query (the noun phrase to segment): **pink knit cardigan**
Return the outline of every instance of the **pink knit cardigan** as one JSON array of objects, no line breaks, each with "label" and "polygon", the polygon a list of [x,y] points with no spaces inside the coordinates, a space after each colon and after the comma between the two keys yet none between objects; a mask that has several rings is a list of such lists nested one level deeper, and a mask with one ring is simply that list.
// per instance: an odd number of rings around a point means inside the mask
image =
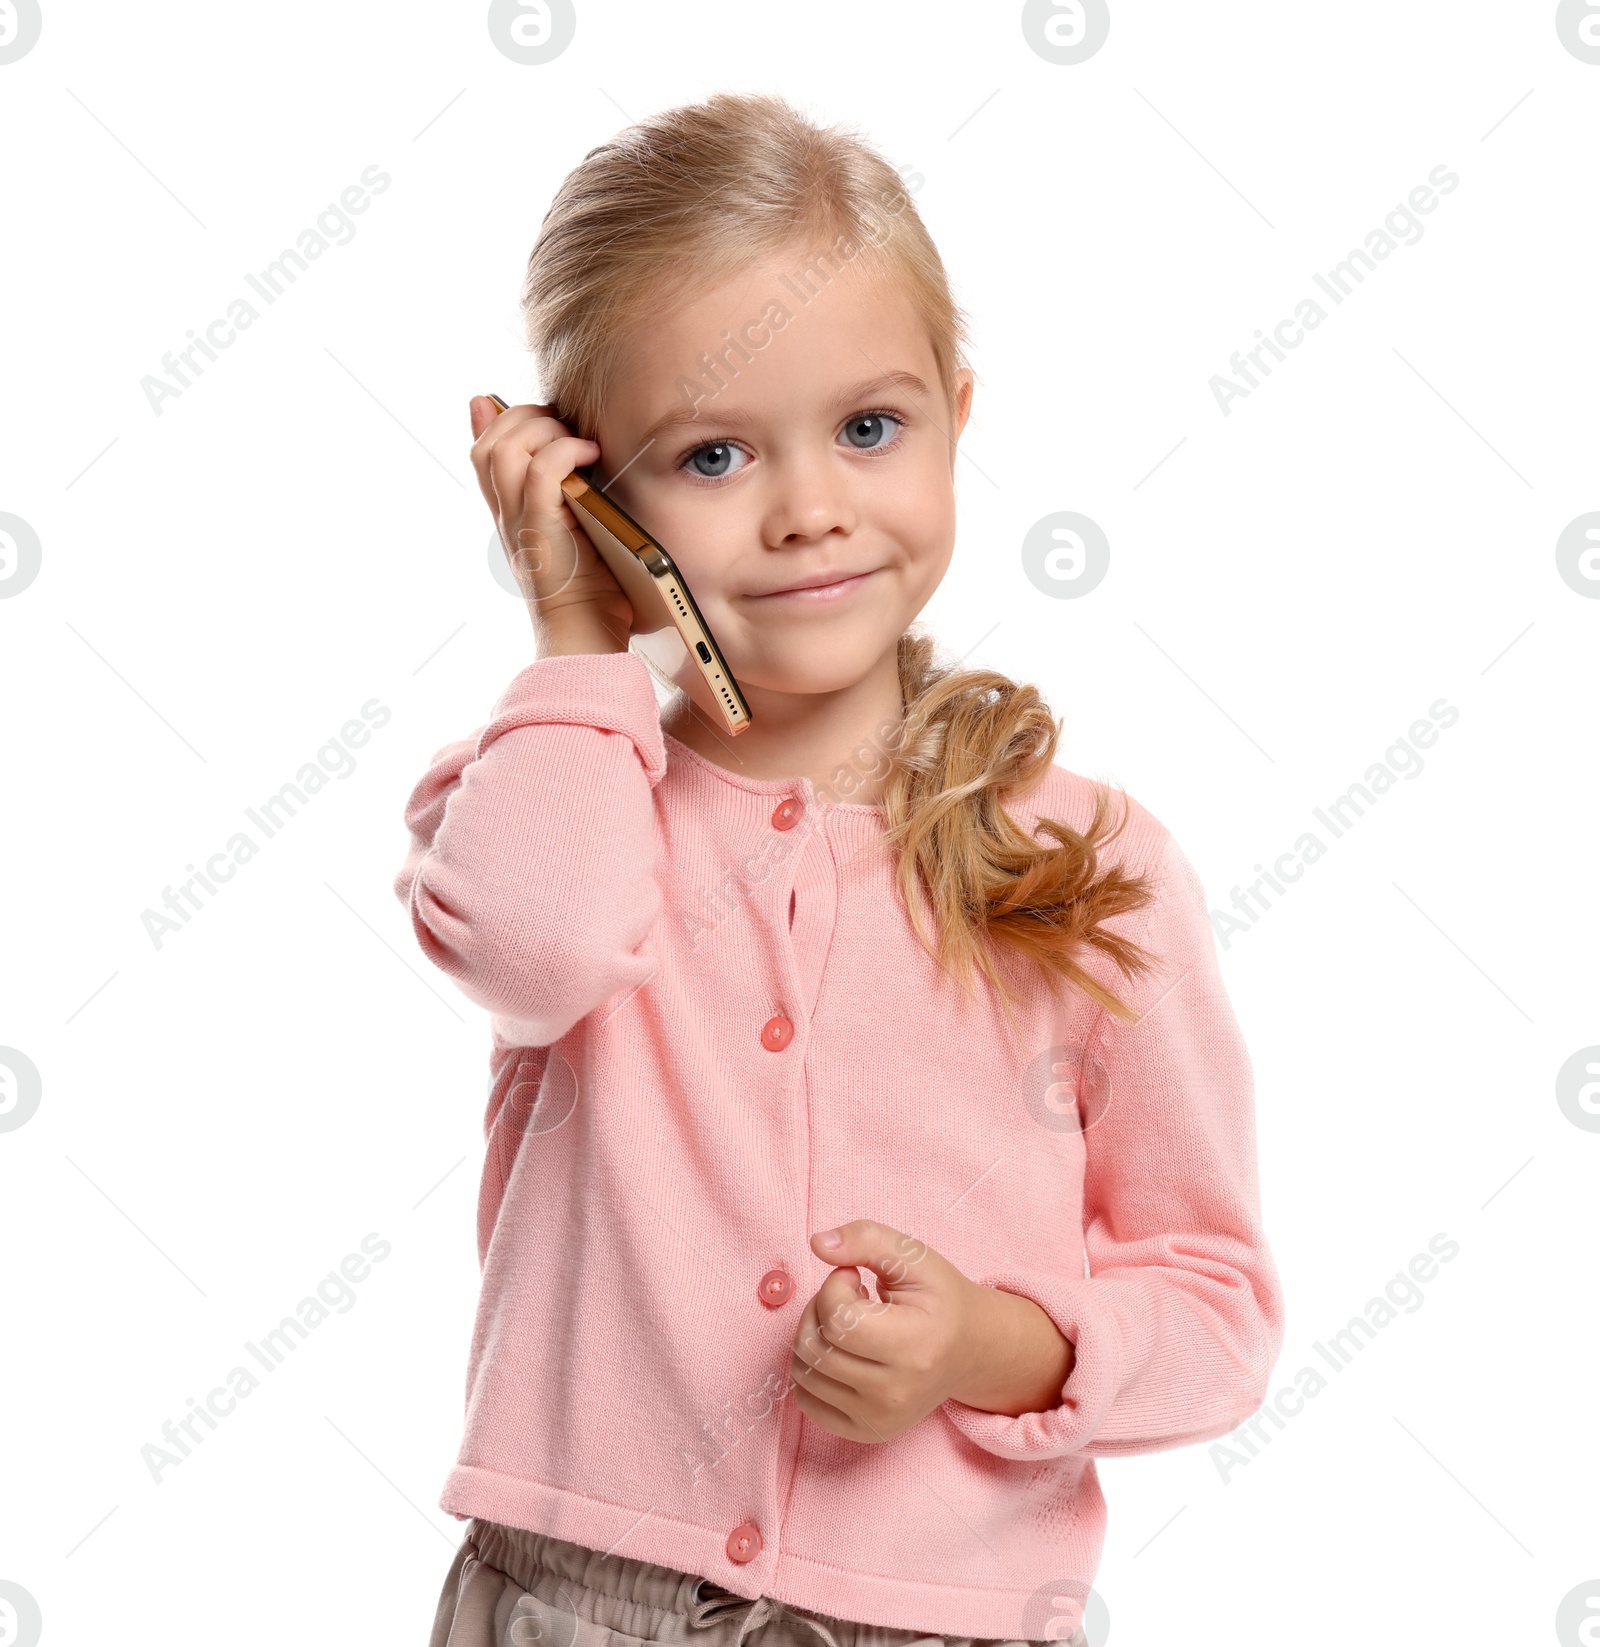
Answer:
[{"label": "pink knit cardigan", "polygon": [[[1221,979],[1201,885],[1170,833],[1141,805],[1104,856],[1151,875],[1157,899],[1115,925],[1161,958],[1133,987],[1098,954],[1086,964],[1141,1015],[1132,1026],[1019,968],[1021,1044],[988,987],[968,1002],[920,946],[894,887],[879,808],[820,802],[809,778],[757,781],[719,767],[664,733],[647,666],[629,653],[545,657],[517,673],[479,732],[439,751],[407,803],[410,850],[394,884],[426,956],[490,1015],[492,1084],[478,1215],[482,1287],[468,1365],[464,1437],[440,1506],[708,1577],[725,1588],[867,1623],[952,1636],[1063,1638],[1075,1628],[1102,1549],[1106,1513],[1094,1459],[1202,1443],[1237,1426],[1259,1405],[1283,1338],[1282,1291],[1259,1219],[1251,1065]],[[861,1444],[820,1429],[784,1393],[798,1314],[829,1271],[807,1246],[810,1232],[869,1217],[925,1240],[973,1280],[1032,1298],[1077,1348],[1058,1406],[1010,1418],[949,1401],[887,1444]],[[1010,815],[1030,833],[1041,815],[1086,829],[1094,801],[1089,781],[1059,766]]]}]

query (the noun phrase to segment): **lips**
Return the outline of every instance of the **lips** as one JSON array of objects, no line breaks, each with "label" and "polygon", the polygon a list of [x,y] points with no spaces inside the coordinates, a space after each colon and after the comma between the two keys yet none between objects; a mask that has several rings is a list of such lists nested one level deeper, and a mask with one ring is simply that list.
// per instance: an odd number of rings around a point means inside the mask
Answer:
[{"label": "lips", "polygon": [[767,598],[772,596],[798,593],[831,587],[866,577],[878,568],[849,569],[839,568],[817,572],[783,587],[763,592],[755,598]]}]

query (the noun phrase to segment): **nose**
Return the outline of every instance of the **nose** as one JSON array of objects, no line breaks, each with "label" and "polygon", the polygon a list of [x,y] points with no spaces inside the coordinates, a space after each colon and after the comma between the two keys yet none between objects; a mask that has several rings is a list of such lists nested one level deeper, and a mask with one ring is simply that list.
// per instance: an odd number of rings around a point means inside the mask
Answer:
[{"label": "nose", "polygon": [[858,514],[848,477],[838,459],[825,452],[808,449],[786,453],[768,462],[768,487],[763,534],[767,546],[774,548],[794,547],[817,541],[834,532],[849,535],[857,526]]}]

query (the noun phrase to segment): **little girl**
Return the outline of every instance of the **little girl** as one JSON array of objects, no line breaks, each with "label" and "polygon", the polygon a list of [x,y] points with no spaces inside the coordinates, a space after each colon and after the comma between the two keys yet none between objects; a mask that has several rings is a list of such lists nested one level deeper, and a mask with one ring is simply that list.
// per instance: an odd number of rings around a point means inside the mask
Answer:
[{"label": "little girl", "polygon": [[[523,306],[548,404],[471,403],[474,466],[532,616],[537,650],[473,735],[440,751],[407,804],[412,847],[395,884],[426,955],[492,1016],[491,1088],[477,1232],[483,1282],[468,1370],[464,1440],[440,1503],[469,1525],[438,1605],[431,1647],[630,1642],[897,1647],[904,1642],[1101,1639],[1104,1602],[1092,1592],[1107,1520],[1094,1460],[1197,1443],[1229,1432],[1260,1403],[1283,1336],[1281,1288],[1259,1219],[1251,1066],[1221,979],[1200,882],[1172,835],[1145,807],[1052,762],[1060,728],[1035,688],[942,661],[914,622],[946,573],[954,544],[956,451],[975,381],[941,260],[895,171],[852,132],[819,128],[777,97],[721,95],[644,120],[590,154],[563,182],[531,254]],[[633,609],[566,507],[559,481],[579,468],[671,549],[749,702],[753,723],[734,741],[628,648]]]}]

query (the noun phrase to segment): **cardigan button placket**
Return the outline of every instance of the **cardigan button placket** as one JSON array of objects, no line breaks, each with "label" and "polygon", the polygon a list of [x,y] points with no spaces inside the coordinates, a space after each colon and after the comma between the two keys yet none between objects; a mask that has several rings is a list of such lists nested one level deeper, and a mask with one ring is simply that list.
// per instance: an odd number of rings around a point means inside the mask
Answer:
[{"label": "cardigan button placket", "polygon": [[794,1027],[790,1019],[781,1013],[768,1020],[762,1029],[760,1037],[762,1046],[770,1051],[780,1051],[787,1046],[792,1038]]}]

